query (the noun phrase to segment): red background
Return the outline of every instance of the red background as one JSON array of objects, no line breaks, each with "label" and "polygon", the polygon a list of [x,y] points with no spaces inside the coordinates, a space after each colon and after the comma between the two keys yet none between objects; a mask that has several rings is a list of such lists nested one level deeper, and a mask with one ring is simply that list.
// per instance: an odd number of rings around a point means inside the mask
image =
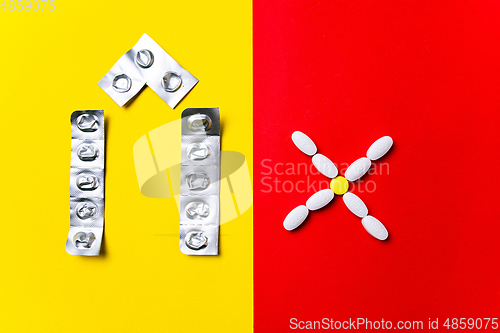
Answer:
[{"label": "red background", "polygon": [[[254,252],[255,332],[288,332],[290,318],[305,320],[364,318],[372,320],[423,320],[427,327],[428,318],[440,318],[440,325],[447,317],[500,317],[500,293],[498,196],[499,182],[497,169],[500,165],[498,132],[500,103],[500,1],[282,1],[254,0]],[[270,174],[262,164],[273,166],[279,163],[311,163],[311,159],[294,146],[290,137],[294,130],[303,131],[313,139],[319,151],[337,164],[350,163],[364,155],[373,141],[384,135],[391,135],[395,142],[392,150],[379,163],[389,163],[389,172],[365,176],[364,181],[373,180],[377,187],[373,193],[358,193],[367,205],[370,213],[383,222],[389,232],[389,240],[383,243],[371,237],[337,195],[327,208],[312,213],[300,228],[291,233],[284,230],[282,223],[289,211],[307,200],[313,192],[268,192],[266,176],[279,181],[328,180],[319,174],[286,175]]]}]

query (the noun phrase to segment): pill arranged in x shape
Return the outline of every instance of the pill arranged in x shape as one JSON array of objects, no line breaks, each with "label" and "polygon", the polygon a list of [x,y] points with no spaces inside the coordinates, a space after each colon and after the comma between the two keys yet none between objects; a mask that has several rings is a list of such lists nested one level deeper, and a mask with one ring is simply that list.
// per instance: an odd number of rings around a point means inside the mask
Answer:
[{"label": "pill arranged in x shape", "polygon": [[349,181],[355,181],[359,179],[367,173],[371,166],[371,162],[379,159],[385,155],[393,145],[393,141],[391,137],[385,136],[375,141],[369,148],[365,157],[360,158],[352,163],[347,169],[345,173],[345,177],[338,176],[338,169],[332,161],[322,154],[317,154],[317,148],[314,142],[305,134],[296,130],[292,135],[292,140],[299,150],[312,157],[312,163],[320,173],[332,179],[329,189],[324,189],[317,192],[308,199],[305,206],[301,205],[293,209],[286,217],[283,223],[285,229],[290,231],[295,229],[303,223],[309,214],[309,210],[316,210],[324,207],[332,201],[335,195],[343,195],[343,200],[349,210],[354,214],[362,219],[362,225],[370,235],[380,240],[386,240],[388,237],[388,232],[384,225],[377,219],[372,216],[368,215],[368,209],[362,200],[356,195],[348,191],[349,187]]}]

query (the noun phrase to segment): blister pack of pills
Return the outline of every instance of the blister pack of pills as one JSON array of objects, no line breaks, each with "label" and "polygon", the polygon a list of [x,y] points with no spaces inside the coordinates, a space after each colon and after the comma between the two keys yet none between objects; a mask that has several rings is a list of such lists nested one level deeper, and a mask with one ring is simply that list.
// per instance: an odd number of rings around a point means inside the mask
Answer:
[{"label": "blister pack of pills", "polygon": [[104,219],[104,180],[105,158],[105,141],[104,112],[100,110],[89,110],[87,111],[74,111],[71,116],[71,132],[72,136],[71,149],[70,192],[70,228],[66,244],[66,249],[69,254],[76,255],[95,256],[99,255],[103,233]]},{"label": "blister pack of pills", "polygon": [[220,215],[220,140],[220,117],[218,108],[191,108],[183,111],[182,115],[181,166],[180,209],[180,249],[182,253],[189,255],[218,255],[218,246]]},{"label": "blister pack of pills", "polygon": [[196,78],[181,66],[151,38],[145,33],[135,46],[119,59],[118,61],[101,80],[98,84],[116,103],[122,106],[137,94],[146,84],[156,93],[173,109],[189,92],[198,82]]}]

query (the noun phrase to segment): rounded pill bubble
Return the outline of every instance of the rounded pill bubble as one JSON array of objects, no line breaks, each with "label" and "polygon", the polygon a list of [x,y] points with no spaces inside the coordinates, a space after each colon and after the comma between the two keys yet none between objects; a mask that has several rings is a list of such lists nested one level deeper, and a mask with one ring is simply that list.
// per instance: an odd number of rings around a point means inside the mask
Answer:
[{"label": "rounded pill bubble", "polygon": [[366,206],[362,200],[356,195],[352,193],[345,193],[343,197],[344,202],[349,210],[354,214],[359,217],[362,218],[366,217],[368,214],[368,210]]},{"label": "rounded pill bubble", "polygon": [[369,215],[362,219],[362,224],[368,233],[374,237],[380,240],[386,240],[388,237],[388,232],[384,225],[377,219]]},{"label": "rounded pill bubble", "polygon": [[97,130],[99,125],[99,123],[98,119],[95,115],[87,114],[81,114],[81,115],[77,117],[76,122],[77,127],[82,131],[85,132],[93,132]]},{"label": "rounded pill bubble", "polygon": [[138,66],[142,68],[147,68],[151,67],[154,61],[154,57],[152,52],[151,51],[146,49],[141,49],[143,50],[138,51],[136,55],[135,60]]},{"label": "rounded pill bubble", "polygon": [[204,202],[200,201],[196,201],[188,204],[185,209],[186,215],[189,219],[203,219],[209,216],[210,212],[210,208],[208,204]]},{"label": "rounded pill bubble", "polygon": [[187,155],[187,156],[190,160],[195,161],[206,159],[210,154],[211,152],[210,147],[203,143],[195,143],[190,145],[189,145],[186,151]]},{"label": "rounded pill bubble", "polygon": [[304,153],[310,156],[314,155],[317,151],[317,148],[314,142],[305,134],[299,131],[295,131],[292,135],[292,140],[299,150],[300,150]]},{"label": "rounded pill bubble", "polygon": [[375,141],[370,147],[367,152],[367,157],[371,160],[377,160],[384,156],[389,150],[392,147],[393,143],[393,139],[389,136],[385,136]]},{"label": "rounded pill bubble", "polygon": [[308,216],[309,210],[305,205],[300,205],[292,210],[286,217],[283,223],[285,229],[289,231],[293,230],[300,226]]},{"label": "rounded pill bubble", "polygon": [[123,93],[128,92],[131,88],[132,84],[132,80],[125,74],[119,74],[114,77],[112,84],[113,89],[119,93]]},{"label": "rounded pill bubble", "polygon": [[187,125],[190,130],[194,132],[204,132],[210,130],[212,125],[212,120],[207,115],[203,114],[197,114],[190,116],[187,120]]},{"label": "rounded pill bubble", "polygon": [[170,72],[165,73],[161,81],[162,86],[166,92],[174,92],[180,88],[182,83],[182,79],[180,75],[174,72],[168,71]]},{"label": "rounded pill bubble", "polygon": [[73,245],[78,249],[86,249],[91,248],[96,238],[94,234],[94,233],[91,232],[87,233],[83,232],[79,232],[74,235],[73,241]]},{"label": "rounded pill bubble", "polygon": [[80,219],[84,220],[95,217],[97,213],[98,209],[96,205],[94,203],[90,202],[82,202],[77,205],[76,210],[76,214]]},{"label": "rounded pill bubble", "polygon": [[205,173],[200,172],[198,173],[191,173],[186,176],[186,182],[190,190],[199,191],[200,191],[204,190],[208,188],[210,184],[210,180],[207,174]]},{"label": "rounded pill bubble", "polygon": [[98,177],[94,175],[89,173],[81,173],[76,179],[76,183],[78,188],[81,190],[85,191],[89,191],[97,189],[99,185]]},{"label": "rounded pill bubble", "polygon": [[187,247],[193,250],[200,250],[204,248],[208,245],[208,239],[202,231],[192,231],[188,233],[187,233],[184,240]]},{"label": "rounded pill bubble", "polygon": [[371,161],[369,158],[363,157],[362,157],[351,164],[348,168],[345,173],[345,178],[350,181],[355,181],[362,177],[369,170],[371,165]]},{"label": "rounded pill bubble", "polygon": [[342,195],[346,193],[348,191],[349,187],[349,182],[345,178],[341,176],[338,176],[331,180],[330,186],[331,190],[337,195]]},{"label": "rounded pill bubble", "polygon": [[314,194],[308,199],[306,203],[306,207],[310,210],[317,210],[324,207],[325,206],[334,198],[334,192],[330,189],[326,189],[318,191]]},{"label": "rounded pill bubble", "polygon": [[77,151],[77,155],[81,161],[94,161],[99,155],[99,151],[98,147],[94,144],[90,143],[83,143],[78,146]]},{"label": "rounded pill bubble", "polygon": [[330,178],[334,178],[337,176],[338,172],[337,168],[333,162],[325,156],[321,154],[317,154],[312,157],[313,166],[314,165],[315,166],[317,170],[325,176]]}]

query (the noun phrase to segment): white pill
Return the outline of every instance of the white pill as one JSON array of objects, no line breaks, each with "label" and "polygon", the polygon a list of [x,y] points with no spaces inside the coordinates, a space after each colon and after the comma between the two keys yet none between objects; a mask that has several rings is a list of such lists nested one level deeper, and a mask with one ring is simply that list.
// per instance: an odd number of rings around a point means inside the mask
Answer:
[{"label": "white pill", "polygon": [[391,137],[389,136],[385,136],[375,141],[370,147],[367,152],[367,156],[371,161],[379,159],[387,153],[392,146],[393,145],[393,141]]},{"label": "white pill", "polygon": [[366,206],[362,200],[356,195],[352,193],[348,192],[343,195],[343,198],[344,202],[350,211],[354,214],[361,218],[365,218],[368,214],[368,210]]},{"label": "white pill", "polygon": [[374,237],[380,240],[386,240],[388,237],[388,232],[384,226],[380,221],[373,217],[369,215],[362,219],[362,223],[367,232]]},{"label": "white pill", "polygon": [[295,131],[292,135],[292,140],[297,147],[298,148],[304,153],[310,156],[314,155],[317,151],[317,148],[315,144],[308,136],[303,133],[299,131]]},{"label": "white pill", "polygon": [[312,157],[313,166],[314,165],[317,169],[318,171],[327,177],[331,178],[335,178],[338,174],[338,171],[334,163],[329,159],[325,156],[321,154],[317,154]]},{"label": "white pill", "polygon": [[288,214],[283,223],[285,229],[290,231],[291,230],[295,229],[302,224],[307,217],[309,212],[308,208],[303,205],[301,205],[295,208]]},{"label": "white pill", "polygon": [[371,162],[369,158],[363,157],[362,157],[351,164],[348,168],[345,173],[345,178],[350,181],[354,181],[357,180],[363,176],[369,169],[371,165]]},{"label": "white pill", "polygon": [[324,207],[325,206],[332,200],[334,196],[334,192],[330,189],[326,189],[317,192],[314,194],[307,200],[306,205],[309,210],[317,210]]}]

